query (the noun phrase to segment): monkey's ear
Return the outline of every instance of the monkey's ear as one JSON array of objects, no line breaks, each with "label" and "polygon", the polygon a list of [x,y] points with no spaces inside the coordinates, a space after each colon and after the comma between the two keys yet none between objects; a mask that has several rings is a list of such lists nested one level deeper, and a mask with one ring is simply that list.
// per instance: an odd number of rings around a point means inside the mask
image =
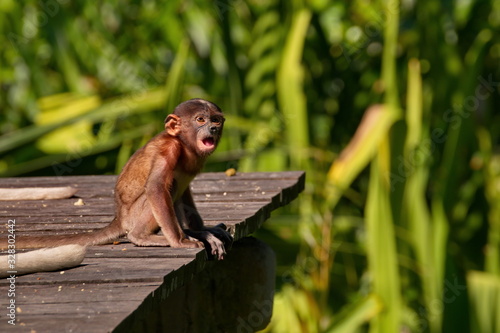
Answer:
[{"label": "monkey's ear", "polygon": [[176,136],[180,135],[181,129],[181,119],[177,115],[171,114],[166,118],[165,123],[165,129],[169,135]]}]

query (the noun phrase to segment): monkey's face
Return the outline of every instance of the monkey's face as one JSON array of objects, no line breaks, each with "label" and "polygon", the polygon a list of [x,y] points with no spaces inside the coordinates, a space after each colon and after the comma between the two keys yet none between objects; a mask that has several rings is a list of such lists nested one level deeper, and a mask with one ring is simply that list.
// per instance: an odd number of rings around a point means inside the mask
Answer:
[{"label": "monkey's face", "polygon": [[204,157],[212,153],[216,148],[222,134],[223,125],[225,120],[223,115],[219,107],[213,103],[202,99],[192,99],[178,105],[175,109],[173,114],[168,115],[165,121],[165,129],[169,135],[180,138],[184,145],[191,150],[196,152],[198,156]]},{"label": "monkey's face", "polygon": [[196,113],[193,118],[191,124],[196,133],[196,149],[200,155],[205,156],[211,154],[216,148],[221,137],[223,128],[224,120],[225,120],[222,114],[218,112],[210,110]]}]

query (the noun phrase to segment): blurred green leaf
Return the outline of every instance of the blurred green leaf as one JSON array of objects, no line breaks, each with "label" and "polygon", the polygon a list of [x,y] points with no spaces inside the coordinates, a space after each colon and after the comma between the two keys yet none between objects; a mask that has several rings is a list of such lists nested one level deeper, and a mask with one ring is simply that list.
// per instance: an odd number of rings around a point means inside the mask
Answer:
[{"label": "blurred green leaf", "polygon": [[390,188],[387,177],[389,171],[388,166],[387,143],[381,142],[376,157],[371,164],[369,185],[365,217],[367,233],[367,253],[368,263],[373,281],[373,291],[381,300],[384,310],[371,321],[370,332],[376,333],[395,332],[400,331],[401,321],[401,313],[403,302],[400,290],[401,286],[394,227],[389,196]]},{"label": "blurred green leaf", "polygon": [[381,105],[377,105],[369,108],[366,112],[352,139],[347,146],[342,151],[339,157],[331,166],[327,176],[330,186],[328,196],[335,197],[347,189],[354,179],[369,163],[377,151],[382,142],[387,135],[391,127],[397,119],[395,113],[391,110]]},{"label": "blurred green leaf", "polygon": [[289,145],[294,148],[295,153],[291,155],[292,165],[297,168],[303,168],[307,169],[307,160],[305,151],[309,145],[309,133],[307,112],[306,97],[303,90],[303,68],[301,64],[301,60],[304,42],[306,37],[307,29],[310,23],[311,13],[306,8],[296,12],[292,19],[291,27],[288,34],[283,52],[283,57],[280,62],[277,74],[277,89],[278,97],[281,109],[286,113],[285,123],[287,134],[287,140]]},{"label": "blurred green leaf", "polygon": [[467,277],[468,287],[468,294],[470,299],[472,320],[471,321],[471,332],[478,332],[491,333],[500,331],[500,279],[497,275],[476,271],[469,272]]},{"label": "blurred green leaf", "polygon": [[383,310],[383,305],[375,295],[372,294],[352,304],[341,312],[335,319],[334,324],[326,331],[329,333],[348,333],[355,332],[361,328],[363,324],[366,323]]}]

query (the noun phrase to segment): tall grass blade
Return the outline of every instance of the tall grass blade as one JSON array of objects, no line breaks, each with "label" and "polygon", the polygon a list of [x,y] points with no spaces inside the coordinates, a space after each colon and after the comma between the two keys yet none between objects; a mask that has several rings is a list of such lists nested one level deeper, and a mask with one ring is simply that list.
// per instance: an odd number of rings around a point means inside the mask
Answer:
[{"label": "tall grass blade", "polygon": [[500,172],[498,166],[500,163],[500,155],[492,153],[492,141],[490,133],[484,128],[480,128],[477,132],[477,136],[481,153],[483,160],[483,171],[485,182],[485,196],[489,204],[488,222],[489,220],[488,239],[485,251],[485,270],[490,273],[500,276],[500,192],[498,186],[500,183]]},{"label": "tall grass blade", "polygon": [[398,43],[400,2],[397,0],[386,0],[382,2],[386,16],[384,31],[384,46],[382,56],[382,80],[385,91],[385,103],[395,108],[399,108],[399,100],[396,71],[396,66],[397,62],[396,60]]},{"label": "tall grass blade", "polygon": [[178,105],[184,98],[182,95],[181,87],[183,87],[184,72],[187,59],[188,59],[190,47],[188,39],[183,39],[177,51],[176,57],[169,71],[165,86],[165,99],[167,102],[166,108],[168,113],[172,112],[176,105]]},{"label": "tall grass blade", "polygon": [[382,312],[370,321],[370,332],[375,333],[399,332],[402,306],[399,275],[395,234],[390,203],[390,186],[388,181],[389,169],[389,146],[387,141],[383,140],[379,147],[378,154],[371,164],[369,185],[365,216],[367,236],[367,257],[369,270],[372,278],[373,292],[380,298],[384,308]]},{"label": "tall grass blade", "polygon": [[468,293],[470,301],[471,321],[471,332],[491,333],[500,332],[500,279],[499,277],[489,273],[476,271],[470,271],[467,276],[468,289]]},{"label": "tall grass blade", "polygon": [[384,106],[380,105],[376,105],[369,108],[365,113],[353,137],[345,149],[343,149],[339,157],[331,166],[327,175],[329,183],[328,191],[326,195],[330,206],[334,205],[340,196],[350,185],[354,179],[368,164],[375,154],[391,127],[397,119],[396,114]]},{"label": "tall grass blade", "polygon": [[311,17],[311,12],[306,9],[301,9],[294,14],[283,52],[283,57],[279,66],[277,76],[277,88],[278,98],[282,111],[286,116],[284,120],[286,128],[288,145],[295,151],[290,156],[293,168],[303,168],[307,169],[307,157],[306,150],[309,145],[309,136],[306,97],[303,90],[303,85],[304,75],[301,63],[304,42]]},{"label": "tall grass blade", "polygon": [[[408,87],[406,121],[407,127],[404,155],[404,161],[407,179],[405,184],[404,197],[403,220],[408,226],[411,237],[411,245],[414,251],[418,265],[418,271],[422,283],[424,306],[430,311],[433,301],[438,299],[441,281],[436,279],[435,273],[436,269],[432,260],[437,251],[443,257],[446,250],[443,245],[439,248],[434,248],[431,239],[437,235],[431,232],[431,219],[426,198],[426,194],[428,179],[428,161],[431,154],[430,140],[427,134],[427,128],[423,132],[422,86],[419,60],[411,59],[408,65]],[[428,318],[431,332],[440,332],[442,316],[434,314]],[[445,263],[440,261],[437,265],[442,265]]]},{"label": "tall grass blade", "polygon": [[[329,281],[330,272],[333,262],[333,257],[330,250],[332,235],[332,222],[333,217],[331,213],[342,195],[348,188],[354,179],[368,164],[376,153],[397,118],[393,112],[382,105],[376,105],[369,108],[365,113],[362,120],[349,144],[344,148],[339,157],[331,166],[327,176],[327,181],[324,194],[325,200],[323,208],[324,213],[323,222],[321,233],[323,243],[317,251],[322,254],[321,256],[323,263],[320,270],[321,281],[327,285]],[[328,289],[328,286],[323,286],[324,291]]]}]

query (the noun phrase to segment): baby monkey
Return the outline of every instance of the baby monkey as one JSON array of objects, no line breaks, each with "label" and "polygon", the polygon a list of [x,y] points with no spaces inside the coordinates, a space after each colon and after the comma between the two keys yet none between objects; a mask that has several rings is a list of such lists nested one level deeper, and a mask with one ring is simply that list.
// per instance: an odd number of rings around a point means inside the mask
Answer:
[{"label": "baby monkey", "polygon": [[205,227],[195,206],[189,186],[194,177],[201,171],[208,156],[216,149],[222,134],[225,119],[219,107],[213,103],[202,99],[192,99],[178,105],[165,121],[165,130],[153,138],[133,155],[124,167],[118,178],[115,189],[116,216],[110,224],[102,229],[87,234],[17,237],[16,248],[41,248],[75,244],[86,246],[109,243],[121,236],[126,235],[131,242],[138,246],[168,246],[178,248],[206,248],[208,253],[220,260],[224,258],[227,247],[231,246],[232,238],[223,223],[212,227]]}]

